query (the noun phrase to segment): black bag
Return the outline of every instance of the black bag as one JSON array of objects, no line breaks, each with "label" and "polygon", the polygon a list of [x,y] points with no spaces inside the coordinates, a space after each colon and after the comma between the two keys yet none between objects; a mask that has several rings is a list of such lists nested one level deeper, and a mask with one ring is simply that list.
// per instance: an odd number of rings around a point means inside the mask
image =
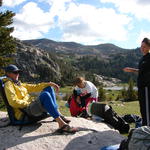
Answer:
[{"label": "black bag", "polygon": [[97,102],[93,103],[92,102],[91,109],[91,113],[92,115],[96,115],[104,119],[104,121],[112,126],[116,129],[122,134],[123,133],[128,133],[130,128],[129,124],[121,117],[112,109],[112,107],[106,104],[101,104]]},{"label": "black bag", "polygon": [[126,122],[131,123],[141,122],[142,124],[142,118],[141,117],[134,114],[129,114],[122,116],[122,117]]},{"label": "black bag", "polygon": [[121,117],[128,123],[135,123],[135,128],[141,127],[142,125],[142,118],[141,117],[134,114],[128,114]]}]

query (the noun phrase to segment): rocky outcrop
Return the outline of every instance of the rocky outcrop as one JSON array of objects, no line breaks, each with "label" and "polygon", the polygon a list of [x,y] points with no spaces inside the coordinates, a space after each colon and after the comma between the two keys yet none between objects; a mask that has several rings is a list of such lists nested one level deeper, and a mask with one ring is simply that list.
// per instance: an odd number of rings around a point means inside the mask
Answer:
[{"label": "rocky outcrop", "polygon": [[100,75],[94,74],[95,78],[95,80],[99,83],[104,85],[102,86],[109,87],[107,86],[112,87],[121,82],[121,80],[114,78],[112,78]]},{"label": "rocky outcrop", "polygon": [[61,79],[61,75],[60,68],[56,61],[54,60],[56,59],[54,55],[51,53],[45,51],[36,47],[26,44],[24,44],[20,41],[18,39],[17,44],[17,53],[12,56],[16,58],[15,59],[17,66],[23,70],[22,74],[26,81],[58,81]]},{"label": "rocky outcrop", "polygon": [[[123,136],[106,124],[89,120],[88,120],[81,118],[74,118],[70,117],[71,121],[70,125],[72,126],[79,127],[79,132],[78,132],[74,134],[59,134],[55,133],[55,131],[58,127],[56,122],[52,122],[52,118],[50,117],[36,124],[32,125],[24,126],[21,131],[18,130],[19,126],[10,126],[2,128],[0,128],[0,149],[3,150],[36,150],[34,149],[43,150],[99,150],[104,146],[108,145],[117,144],[121,142],[124,138]],[[6,113],[2,112],[0,112],[1,120],[0,119],[0,124],[2,123],[2,119],[6,116]]]}]

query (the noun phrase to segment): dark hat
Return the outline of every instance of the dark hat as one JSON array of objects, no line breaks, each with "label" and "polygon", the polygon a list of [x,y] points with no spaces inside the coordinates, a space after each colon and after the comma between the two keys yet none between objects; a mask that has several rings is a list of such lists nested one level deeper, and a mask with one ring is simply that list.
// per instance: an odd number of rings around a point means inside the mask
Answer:
[{"label": "dark hat", "polygon": [[6,71],[4,72],[20,72],[21,70],[15,65],[12,64],[8,65],[9,66],[2,68]]}]

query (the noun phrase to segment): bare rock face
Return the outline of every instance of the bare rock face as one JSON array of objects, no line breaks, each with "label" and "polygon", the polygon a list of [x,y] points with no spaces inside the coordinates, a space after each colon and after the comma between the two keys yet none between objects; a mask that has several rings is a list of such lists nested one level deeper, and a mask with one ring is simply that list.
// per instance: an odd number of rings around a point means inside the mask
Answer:
[{"label": "bare rock face", "polygon": [[18,40],[16,43],[17,45],[17,53],[12,56],[15,60],[16,65],[23,71],[22,76],[29,82],[42,81],[46,81],[53,80],[60,81],[61,77],[61,71],[59,66],[56,61],[56,56],[46,51],[30,45],[25,44]]},{"label": "bare rock face", "polygon": [[[93,122],[95,121],[88,120],[81,118],[77,118],[69,117],[71,120],[70,126],[79,127],[79,131],[77,133],[73,134],[61,134],[55,133],[58,127],[58,123],[51,121],[54,119],[50,117],[44,120],[43,120],[36,124],[32,125],[24,126],[20,132],[19,130],[19,126],[9,126],[1,128],[0,129],[0,149],[3,150],[100,150],[103,146],[115,144],[118,144],[125,138],[116,131],[107,125],[103,123]],[[0,126],[4,120],[6,113],[2,112],[0,112],[1,119],[0,122]]]}]

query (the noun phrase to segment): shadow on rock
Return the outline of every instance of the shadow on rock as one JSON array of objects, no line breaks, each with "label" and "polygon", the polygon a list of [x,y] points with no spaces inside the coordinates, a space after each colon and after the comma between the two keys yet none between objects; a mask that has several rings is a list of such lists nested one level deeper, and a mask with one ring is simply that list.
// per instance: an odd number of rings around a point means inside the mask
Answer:
[{"label": "shadow on rock", "polygon": [[76,150],[80,149],[87,150],[98,150],[103,147],[109,145],[119,144],[124,138],[122,137],[118,137],[118,133],[116,131],[108,130],[109,131],[95,132],[96,131],[83,135],[84,136],[80,136],[74,139],[70,142],[67,145],[64,150]]},{"label": "shadow on rock", "polygon": [[[19,127],[20,126],[10,126],[10,125],[5,127],[1,127],[0,129],[0,131],[1,129],[0,134],[2,134],[4,138],[3,137],[0,141],[0,147],[1,147],[0,149],[7,149],[18,145],[21,144],[36,140],[37,139],[49,136],[53,136],[53,134],[52,133],[42,134],[44,135],[28,136],[24,136],[28,133],[31,133],[37,130],[42,124],[43,123],[48,123],[53,121],[44,121],[40,120],[42,121],[29,125],[24,125],[21,130],[20,132]],[[17,134],[17,138],[16,136]],[[10,142],[11,141],[13,142]]]}]

